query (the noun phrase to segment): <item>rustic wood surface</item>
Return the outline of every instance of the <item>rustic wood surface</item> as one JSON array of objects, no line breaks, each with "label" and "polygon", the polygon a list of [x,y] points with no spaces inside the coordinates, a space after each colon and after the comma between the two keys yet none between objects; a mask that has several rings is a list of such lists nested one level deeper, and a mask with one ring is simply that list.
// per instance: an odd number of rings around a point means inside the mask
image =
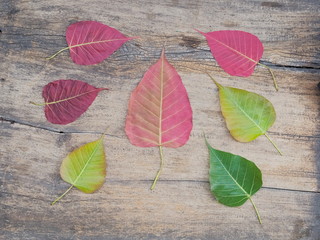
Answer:
[{"label": "rustic wood surface", "polygon": [[[0,5],[0,193],[0,239],[257,239],[320,239],[320,90],[317,86],[320,80],[320,18],[320,4],[319,0],[243,1],[219,0],[183,1],[175,0],[153,1],[59,0],[49,1],[1,0]],[[139,148],[131,145],[125,135],[124,126],[129,96],[149,66],[157,60],[164,44],[168,59],[178,70],[188,91],[194,114],[194,127],[189,142],[179,149],[164,149],[165,165],[163,173],[154,191],[148,190],[159,165],[159,154],[157,148]],[[259,224],[249,201],[240,207],[232,208],[218,204],[210,192],[208,178],[208,154],[204,142],[203,132],[213,147],[240,155],[254,161],[262,170],[264,183],[263,187],[253,198],[260,211],[263,224]],[[238,143],[230,136],[220,111],[217,89],[205,73],[209,72],[223,84],[256,92],[268,98],[276,107],[277,119],[269,134],[285,155],[281,157],[263,135],[251,143]],[[265,51],[261,62],[272,68],[275,74],[280,88],[279,93],[274,90],[269,72],[264,68],[258,66],[251,78],[230,77],[215,62],[203,37],[192,29],[205,31],[232,29],[247,31],[257,35],[264,44]],[[116,28],[127,35],[141,37],[127,43],[108,59],[98,65],[80,66],[73,63],[66,51],[50,61],[44,59],[65,46],[65,30],[68,25],[79,20],[96,20]],[[85,194],[75,189],[53,207],[49,203],[70,186],[59,177],[59,168],[62,160],[69,152],[83,144],[96,139],[109,126],[105,142],[107,161],[107,176],[105,185],[95,194]],[[29,101],[42,102],[41,92],[44,85],[56,79],[79,79],[98,87],[107,87],[112,90],[101,92],[89,110],[75,122],[64,126],[50,124],[45,119],[42,107],[30,105]]]}]

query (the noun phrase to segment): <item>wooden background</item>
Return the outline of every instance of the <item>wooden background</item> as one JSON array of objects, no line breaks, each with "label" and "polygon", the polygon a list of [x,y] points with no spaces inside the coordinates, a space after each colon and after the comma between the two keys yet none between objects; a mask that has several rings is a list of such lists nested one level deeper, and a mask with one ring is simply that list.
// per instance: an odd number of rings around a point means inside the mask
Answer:
[{"label": "wooden background", "polygon": [[[320,80],[320,1],[314,0],[252,1],[216,0],[187,1],[177,0],[152,1],[60,0],[47,1],[35,0],[1,0],[0,5],[0,144],[0,239],[247,239],[320,239],[320,137],[319,106],[320,90],[317,86]],[[140,148],[131,145],[125,135],[124,126],[128,100],[131,92],[141,79],[144,73],[159,57],[164,43],[168,59],[178,70],[188,91],[194,114],[194,125],[189,142],[183,147],[176,149],[164,149],[165,165],[163,173],[154,191],[148,189],[159,166],[158,148]],[[264,186],[253,198],[261,214],[263,225],[259,225],[250,201],[238,208],[230,208],[217,203],[209,191],[208,172],[208,153],[204,143],[203,132],[207,135],[210,143],[215,148],[241,155],[255,162],[263,172]],[[220,111],[217,89],[206,74],[208,70],[221,84],[241,88],[261,94],[270,100],[276,108],[277,120],[268,133],[285,155],[281,157],[264,136],[246,144],[237,142],[230,136]],[[205,31],[235,29],[251,32],[260,38],[266,48],[261,62],[273,68],[280,88],[279,93],[274,90],[270,73],[259,65],[250,78],[231,77],[220,68],[212,57],[204,37],[192,29]],[[51,61],[44,59],[65,46],[65,31],[68,25],[80,20],[96,20],[116,28],[128,36],[141,36],[127,43],[108,59],[97,65],[81,66],[73,63],[66,51]],[[98,138],[107,127],[109,128],[105,141],[108,166],[106,184],[95,194],[85,194],[75,189],[53,207],[49,203],[70,186],[59,177],[59,168],[62,160],[69,152],[83,144]],[[42,107],[32,106],[29,101],[42,102],[41,92],[44,85],[56,79],[76,79],[85,81],[97,87],[109,87],[110,91],[101,92],[91,107],[80,119],[66,126],[53,125],[46,121]]]}]

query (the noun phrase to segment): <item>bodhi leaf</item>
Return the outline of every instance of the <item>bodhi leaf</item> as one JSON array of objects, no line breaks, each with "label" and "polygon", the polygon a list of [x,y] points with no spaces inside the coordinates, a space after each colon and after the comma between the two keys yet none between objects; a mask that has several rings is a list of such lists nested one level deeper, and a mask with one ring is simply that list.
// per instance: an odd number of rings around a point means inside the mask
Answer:
[{"label": "bodhi leaf", "polygon": [[259,62],[263,54],[264,49],[262,44],[258,37],[250,33],[242,31],[234,30],[229,30],[215,31],[206,33],[196,30],[204,36],[206,37],[210,49],[213,56],[224,71],[233,76],[238,76],[247,77],[251,75],[254,71],[254,69],[257,64],[262,66],[268,69],[272,76],[274,83],[275,88],[278,92],[278,87],[272,70],[271,68]]},{"label": "bodhi leaf", "polygon": [[162,170],[163,164],[163,156],[162,147],[176,148],[182,146],[188,141],[192,127],[192,111],[188,96],[185,88],[180,77],[173,66],[167,60],[163,50],[160,58],[145,74],[143,78],[131,95],[129,104],[125,130],[130,142],[134,145],[142,147],[151,147],[158,146],[161,160],[160,168],[156,176],[151,189],[153,189]]},{"label": "bodhi leaf", "polygon": [[70,55],[74,63],[82,65],[91,65],[96,64],[101,62],[112,54],[118,49],[127,41],[135,38],[136,37],[131,38],[125,37],[122,33],[115,29],[99,22],[93,21],[82,21],[71,24],[67,29],[66,34],[66,39],[68,47],[62,49],[47,59],[52,59],[57,55],[62,52],[69,49],[70,51]]},{"label": "bodhi leaf", "polygon": [[226,87],[218,83],[209,75],[218,88],[219,90],[220,104],[222,113],[226,121],[227,127],[234,138],[240,142],[249,142],[264,134],[282,156],[282,153],[266,133],[268,129],[272,126],[276,118],[275,110],[271,102],[262,96],[252,92],[236,88]]},{"label": "bodhi leaf", "polygon": [[256,212],[259,221],[261,224],[261,219],[258,211],[251,197],[262,187],[262,175],[260,169],[252,162],[240,156],[217,150],[211,147],[207,141],[206,142],[210,156],[210,163],[209,178],[211,191],[217,200],[219,202],[227,206],[234,207],[243,205],[249,198]]},{"label": "bodhi leaf", "polygon": [[43,89],[42,95],[45,101],[45,103],[40,104],[32,102],[29,102],[35,105],[45,106],[45,115],[48,121],[55,124],[59,124],[64,125],[70,123],[74,121],[78,118],[85,112],[95,99],[99,92],[103,90],[108,90],[108,88],[97,88],[91,85],[81,81],[77,80],[59,80],[48,83]]},{"label": "bodhi leaf", "polygon": [[67,182],[71,184],[70,188],[53,202],[52,201],[52,205],[54,204],[64,196],[74,187],[78,188],[80,190],[85,193],[92,193],[100,188],[103,184],[105,180],[106,174],[106,164],[104,148],[103,142],[104,134],[99,139],[93,142],[88,143],[76,149],[67,156],[62,162],[60,169],[60,174],[62,179]]}]

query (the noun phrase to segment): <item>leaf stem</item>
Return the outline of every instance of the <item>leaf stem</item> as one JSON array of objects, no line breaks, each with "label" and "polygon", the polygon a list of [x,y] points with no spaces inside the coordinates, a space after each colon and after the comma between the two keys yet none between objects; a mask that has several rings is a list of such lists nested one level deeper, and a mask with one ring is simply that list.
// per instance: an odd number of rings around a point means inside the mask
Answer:
[{"label": "leaf stem", "polygon": [[271,68],[266,65],[259,62],[258,63],[259,65],[264,67],[268,69],[272,76],[273,81],[274,85],[274,86],[277,92],[279,90],[275,77],[275,76]]},{"label": "leaf stem", "polygon": [[62,52],[70,48],[69,46],[61,49],[51,56],[46,58],[46,60],[51,60],[52,59]]},{"label": "leaf stem", "polygon": [[264,134],[267,138],[273,145],[279,153],[281,155],[283,155],[281,151],[280,150],[276,145],[266,133]]},{"label": "leaf stem", "polygon": [[28,103],[39,106],[43,106],[47,104],[45,103],[36,103],[32,101],[31,101]]},{"label": "leaf stem", "polygon": [[250,196],[249,199],[253,206],[255,211],[260,224],[262,224],[262,221],[258,210],[255,204],[251,198]]},{"label": "leaf stem", "polygon": [[51,204],[52,205],[53,205],[67,194],[73,187],[73,185],[71,185],[63,194],[54,200]]},{"label": "leaf stem", "polygon": [[158,180],[163,168],[164,163],[163,152],[162,146],[159,146],[160,160],[160,167],[155,178],[154,179],[153,183],[150,189],[153,190],[155,187],[157,180]]}]

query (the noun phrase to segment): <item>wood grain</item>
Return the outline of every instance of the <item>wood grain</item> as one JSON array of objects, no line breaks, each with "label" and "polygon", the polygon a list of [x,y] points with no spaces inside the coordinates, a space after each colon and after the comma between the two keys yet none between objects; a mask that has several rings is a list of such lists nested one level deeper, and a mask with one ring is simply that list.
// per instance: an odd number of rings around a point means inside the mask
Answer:
[{"label": "wood grain", "polygon": [[[120,140],[114,137],[106,137],[105,145],[108,165],[106,183],[97,193],[87,195],[75,189],[55,206],[50,206],[50,202],[69,187],[61,180],[58,171],[61,160],[65,154],[81,144],[95,139],[96,135],[82,134],[58,134],[39,129],[7,123],[1,126],[10,125],[1,130],[5,133],[2,139],[9,147],[14,145],[9,141],[17,141],[15,150],[10,152],[8,147],[1,151],[1,159],[14,159],[15,161],[1,161],[1,170],[2,178],[1,187],[2,231],[8,239],[76,239],[142,239],[236,239],[292,239],[296,236],[311,238],[318,234],[319,202],[319,193],[302,191],[283,190],[266,186],[253,197],[262,215],[263,226],[259,225],[250,202],[239,208],[229,208],[217,203],[210,193],[208,179],[178,179],[179,171],[175,170],[175,175],[164,174],[154,192],[149,190],[152,179],[153,170],[146,158],[150,153],[146,150],[131,161],[130,151],[125,144],[114,144]],[[195,166],[179,163],[191,174]],[[34,146],[26,145],[27,141],[32,142]],[[122,146],[122,152],[118,149]],[[204,170],[207,166],[201,166]]]},{"label": "wood grain", "polygon": [[[320,239],[320,122],[320,90],[317,86],[320,80],[319,33],[319,1],[313,0],[250,1],[210,0],[192,1],[167,0],[159,2],[143,0],[131,1],[80,0],[28,1],[2,0],[0,4],[0,174],[0,239],[282,239]],[[125,135],[124,126],[129,96],[147,70],[159,57],[164,45],[168,60],[177,68],[187,89],[194,114],[193,118],[194,126],[189,143],[178,149],[164,149],[165,166],[155,191],[148,190],[159,165],[158,148],[139,148],[131,145]],[[244,156],[257,164],[263,173],[263,188],[253,197],[260,211],[263,225],[259,225],[250,202],[239,208],[230,208],[217,203],[209,191],[208,172],[208,155],[204,142],[204,132],[212,147]],[[281,157],[263,135],[249,144],[237,143],[229,134],[220,111],[217,89],[204,72],[209,72],[222,84],[255,92],[265,96],[274,104],[277,114],[277,120],[268,133],[283,152]],[[194,28],[206,31],[229,29],[248,31],[258,36],[263,43],[265,50],[261,61],[273,69],[280,88],[280,92],[275,92],[270,74],[265,68],[258,66],[250,78],[232,77],[223,72],[212,57],[204,37],[197,33]],[[108,59],[97,65],[89,66],[74,65],[66,51],[49,62],[44,59],[65,46],[65,30],[68,25],[79,20],[96,20],[116,28],[126,35],[141,37],[127,43]],[[62,160],[69,152],[83,144],[96,139],[109,126],[105,142],[108,165],[106,183],[97,193],[86,195],[75,189],[53,208],[48,204],[69,187],[59,177],[59,168]],[[76,79],[85,81],[97,87],[107,87],[111,90],[100,93],[88,111],[75,122],[64,126],[50,124],[45,119],[42,107],[32,106],[29,101],[42,102],[41,92],[44,85],[57,79]]]}]

